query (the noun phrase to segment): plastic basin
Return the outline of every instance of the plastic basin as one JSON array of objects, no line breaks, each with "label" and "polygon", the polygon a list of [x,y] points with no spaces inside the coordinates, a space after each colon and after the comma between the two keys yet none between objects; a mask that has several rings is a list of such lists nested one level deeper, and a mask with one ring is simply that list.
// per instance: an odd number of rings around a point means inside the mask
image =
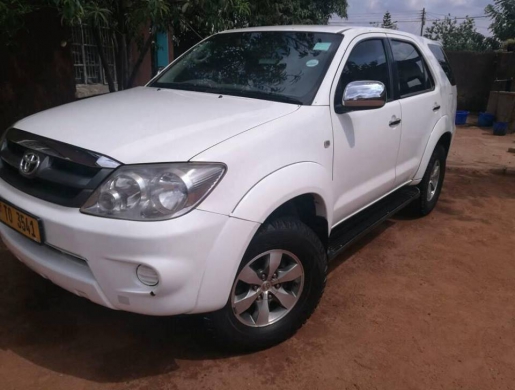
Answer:
[{"label": "plastic basin", "polygon": [[493,125],[495,118],[496,117],[492,114],[488,113],[482,113],[484,112],[480,113],[478,120],[478,126],[483,127],[490,127]]},{"label": "plastic basin", "polygon": [[456,113],[455,124],[458,125],[462,125],[466,124],[468,115],[470,113],[467,111],[457,111]]},{"label": "plastic basin", "polygon": [[494,135],[503,136],[507,134],[508,124],[508,122],[495,122],[493,126],[493,133]]}]

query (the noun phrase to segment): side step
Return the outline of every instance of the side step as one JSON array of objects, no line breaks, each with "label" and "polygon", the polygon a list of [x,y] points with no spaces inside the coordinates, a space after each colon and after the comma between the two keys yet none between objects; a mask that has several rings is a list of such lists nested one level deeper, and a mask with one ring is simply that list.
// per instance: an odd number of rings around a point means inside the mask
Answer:
[{"label": "side step", "polygon": [[416,199],[420,197],[420,190],[416,187],[412,186],[408,186],[400,189],[387,196],[366,209],[353,216],[336,227],[331,233],[329,238],[328,255],[329,260],[333,259],[354,242],[372,230]]}]

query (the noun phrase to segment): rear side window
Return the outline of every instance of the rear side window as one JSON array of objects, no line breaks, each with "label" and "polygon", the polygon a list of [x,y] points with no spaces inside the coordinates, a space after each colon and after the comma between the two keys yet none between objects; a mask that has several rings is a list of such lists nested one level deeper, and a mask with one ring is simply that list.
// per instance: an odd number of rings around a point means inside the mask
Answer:
[{"label": "rear side window", "polygon": [[342,92],[348,84],[353,81],[381,81],[388,89],[390,85],[389,82],[389,73],[387,59],[383,41],[379,39],[370,39],[359,43],[353,48],[343,70],[341,78],[341,88]]},{"label": "rear side window", "polygon": [[453,86],[456,85],[455,79],[450,65],[446,55],[442,47],[437,45],[432,44],[428,44],[429,48],[435,57],[438,61],[446,75],[449,81]]},{"label": "rear side window", "polygon": [[397,71],[399,86],[398,84],[401,98],[433,90],[434,86],[434,82],[428,69],[427,65],[419,51],[413,44],[402,41],[392,40],[391,45],[393,54],[393,58]]}]

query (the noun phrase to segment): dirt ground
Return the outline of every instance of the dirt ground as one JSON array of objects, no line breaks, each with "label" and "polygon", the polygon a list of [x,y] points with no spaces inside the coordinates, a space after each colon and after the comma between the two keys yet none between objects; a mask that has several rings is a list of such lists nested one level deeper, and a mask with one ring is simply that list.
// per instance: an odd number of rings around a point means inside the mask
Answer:
[{"label": "dirt ground", "polygon": [[429,217],[417,220],[397,217],[385,223],[333,263],[326,292],[317,311],[294,338],[272,349],[249,355],[229,356],[217,352],[207,341],[198,318],[155,318],[111,311],[64,291],[30,271],[0,246],[2,293],[0,297],[0,389],[258,389],[267,387],[281,389],[515,389],[515,204],[515,155],[505,151],[514,146],[515,136],[495,137],[478,128],[459,128],[450,158],[448,175],[439,205]]}]

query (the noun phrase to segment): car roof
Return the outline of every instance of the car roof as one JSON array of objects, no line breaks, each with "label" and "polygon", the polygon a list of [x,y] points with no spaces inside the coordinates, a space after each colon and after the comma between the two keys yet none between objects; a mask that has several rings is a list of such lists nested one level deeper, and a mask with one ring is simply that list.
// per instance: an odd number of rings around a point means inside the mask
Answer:
[{"label": "car roof", "polygon": [[315,32],[341,33],[347,29],[343,26],[325,25],[281,25],[277,26],[271,26],[253,27],[227,30],[222,33],[243,32],[273,31],[292,31]]},{"label": "car roof", "polygon": [[441,45],[439,43],[417,35],[397,30],[386,29],[374,27],[350,27],[338,25],[282,25],[280,26],[270,26],[254,27],[235,29],[223,31],[222,33],[245,32],[274,31],[288,31],[311,32],[317,32],[341,34],[346,33],[352,33],[353,35],[357,35],[376,32],[392,34],[409,37],[420,42],[423,41],[428,43]]}]

